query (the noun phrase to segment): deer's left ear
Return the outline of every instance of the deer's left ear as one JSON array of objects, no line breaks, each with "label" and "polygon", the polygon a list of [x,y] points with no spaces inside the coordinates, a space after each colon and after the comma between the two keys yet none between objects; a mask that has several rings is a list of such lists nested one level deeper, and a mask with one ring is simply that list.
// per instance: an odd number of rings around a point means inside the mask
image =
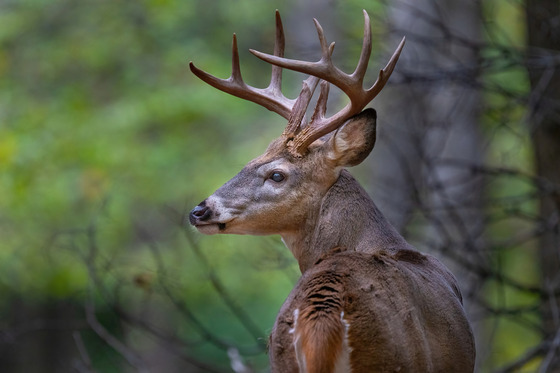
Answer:
[{"label": "deer's left ear", "polygon": [[340,167],[348,167],[357,165],[363,161],[369,154],[374,146],[376,138],[376,111],[370,108],[351,118],[341,127],[338,130],[334,131],[332,135],[324,144],[325,149],[327,153],[327,157]]}]

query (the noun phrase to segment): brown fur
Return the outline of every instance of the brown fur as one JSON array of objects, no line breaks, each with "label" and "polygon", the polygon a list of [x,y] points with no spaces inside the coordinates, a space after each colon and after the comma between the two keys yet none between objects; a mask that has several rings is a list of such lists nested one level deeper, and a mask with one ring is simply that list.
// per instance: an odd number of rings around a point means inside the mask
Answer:
[{"label": "brown fur", "polygon": [[341,352],[345,335],[345,328],[341,320],[342,304],[343,300],[341,295],[343,291],[342,280],[338,274],[330,272],[326,272],[318,275],[311,280],[304,291],[304,296],[302,306],[294,333],[297,338],[301,338],[301,349],[306,360],[307,373],[326,373],[333,372],[336,362]]},{"label": "brown fur", "polygon": [[[342,280],[337,289],[337,299],[341,299],[340,307],[344,310],[344,317],[350,326],[348,337],[351,350],[350,363],[353,373],[382,372],[472,372],[474,368],[474,348],[468,322],[464,315],[455,281],[451,274],[434,257],[420,254],[424,259],[412,261],[399,259],[399,254],[381,250],[374,253],[349,251],[339,252],[327,257],[304,274],[282,307],[271,336],[270,352],[272,372],[299,372],[294,351],[289,348],[293,337],[288,331],[294,321],[291,316],[294,309],[310,303],[311,295],[317,293],[327,281],[325,273]],[[320,357],[318,350],[316,356],[325,360],[329,365],[322,365],[320,372],[332,372],[332,365],[340,345],[335,338],[334,348]],[[338,323],[340,319],[333,316],[321,319],[325,328],[343,335]],[[314,341],[310,339],[310,344],[317,346],[324,342],[325,334],[317,333]],[[297,331],[304,316],[300,313],[300,317],[296,326]],[[338,316],[339,304],[334,307]]]}]

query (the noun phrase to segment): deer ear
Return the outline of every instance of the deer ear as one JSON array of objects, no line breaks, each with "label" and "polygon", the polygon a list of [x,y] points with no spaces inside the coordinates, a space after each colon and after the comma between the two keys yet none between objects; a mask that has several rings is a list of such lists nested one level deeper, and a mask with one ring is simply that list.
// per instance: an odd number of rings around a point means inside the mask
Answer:
[{"label": "deer ear", "polygon": [[327,149],[327,157],[340,167],[348,167],[357,165],[363,161],[369,154],[374,147],[376,136],[376,111],[373,109],[366,109],[359,114],[349,119],[344,125],[334,132],[330,138],[324,145]]}]

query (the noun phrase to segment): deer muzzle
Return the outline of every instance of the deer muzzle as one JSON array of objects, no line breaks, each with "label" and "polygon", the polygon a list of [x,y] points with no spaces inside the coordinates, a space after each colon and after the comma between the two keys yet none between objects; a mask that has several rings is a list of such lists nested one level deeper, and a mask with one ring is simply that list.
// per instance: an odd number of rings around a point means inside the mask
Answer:
[{"label": "deer muzzle", "polygon": [[189,214],[189,220],[190,224],[198,229],[201,233],[208,234],[215,234],[220,232],[224,230],[226,226],[226,223],[216,221],[212,218],[215,214],[211,208],[207,205],[206,200],[195,207]]}]

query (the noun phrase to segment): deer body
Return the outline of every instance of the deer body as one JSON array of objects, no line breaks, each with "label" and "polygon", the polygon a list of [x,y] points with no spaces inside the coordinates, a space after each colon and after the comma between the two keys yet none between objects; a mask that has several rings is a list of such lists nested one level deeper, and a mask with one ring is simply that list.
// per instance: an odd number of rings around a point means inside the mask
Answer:
[{"label": "deer body", "polygon": [[[336,367],[349,367],[340,372],[473,372],[474,348],[469,325],[463,310],[458,286],[452,274],[434,257],[417,252],[390,226],[361,187],[347,172],[343,171],[322,201],[320,217],[309,243],[312,248],[321,248],[321,255],[307,268],[302,268],[303,275],[281,308],[271,335],[269,352],[274,372],[306,372],[300,369],[302,359],[295,358],[298,354],[305,356],[303,346],[297,343],[307,334],[311,334],[314,351],[307,354],[319,360],[311,367],[306,363],[309,372],[335,372]],[[342,205],[346,206],[349,214],[340,214]],[[342,238],[334,232],[349,232]]]},{"label": "deer body", "polygon": [[[366,158],[374,147],[376,136],[376,114],[373,109],[362,109],[383,87],[395,65],[403,43],[399,47],[373,87],[364,91],[361,86],[369,55],[370,42],[369,19],[365,13],[366,22],[363,53],[354,74],[346,75],[331,64],[332,47],[325,42],[321,27],[316,23],[323,51],[323,58],[317,64],[283,59],[283,36],[281,24],[277,13],[277,39],[274,56],[253,52],[259,57],[276,65],[310,73],[297,100],[288,100],[280,94],[281,69],[275,66],[269,88],[261,90],[248,86],[241,80],[235,38],[232,76],[226,80],[215,78],[191,65],[192,71],[200,78],[219,89],[256,102],[284,116],[289,122],[282,136],[272,142],[264,154],[248,163],[239,173],[191,211],[189,221],[201,232],[207,234],[249,234],[258,235],[279,234],[298,262],[302,276],[280,310],[270,337],[269,350],[272,371],[281,373],[452,372],[472,372],[474,368],[474,344],[471,329],[463,309],[460,291],[453,275],[434,257],[417,252],[385,219],[367,194],[345,168],[359,164]],[[351,103],[330,118],[325,117],[329,81],[350,95]],[[305,123],[305,109],[320,80],[321,93],[310,123]]]}]

